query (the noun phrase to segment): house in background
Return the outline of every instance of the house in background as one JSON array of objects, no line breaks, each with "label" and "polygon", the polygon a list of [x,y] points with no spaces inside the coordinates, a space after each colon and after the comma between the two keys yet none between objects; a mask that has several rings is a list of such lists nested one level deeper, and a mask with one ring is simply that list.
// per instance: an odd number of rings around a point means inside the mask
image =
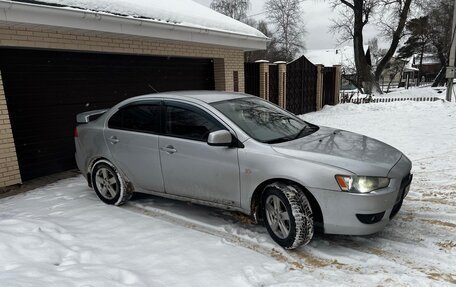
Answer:
[{"label": "house in background", "polygon": [[[391,83],[391,86],[403,87],[407,88],[418,85],[428,84],[434,81],[440,71],[442,67],[441,63],[437,55],[431,54],[423,54],[423,60],[420,72],[420,66],[421,54],[416,54],[408,59],[401,59],[394,57],[391,61],[392,64],[396,61],[403,61],[403,66],[402,73],[395,74],[394,78]],[[387,68],[384,73],[388,74],[389,70]],[[418,81],[418,77],[422,78]]]},{"label": "house in background", "polygon": [[[424,53],[423,58],[421,69],[420,68],[421,54],[415,54],[410,60],[409,65],[419,70],[420,70],[421,78],[420,82],[433,82],[442,67],[442,65],[437,55],[432,53]],[[415,75],[418,76],[418,74]]]},{"label": "house in background", "polygon": [[[342,79],[341,84],[341,90],[353,90],[357,88],[346,79],[356,76],[356,69],[354,57],[354,50],[353,46],[343,46],[343,47],[331,49],[325,49],[307,50],[304,54],[306,58],[314,64],[318,65],[319,64],[323,65],[326,67],[340,66],[341,68]],[[372,63],[371,55],[370,54],[368,45],[364,45],[364,50],[369,63]]]},{"label": "house in background", "polygon": [[0,0],[0,136],[0,187],[16,184],[33,178],[75,168],[73,134],[76,114],[84,111],[110,107],[121,100],[142,94],[175,90],[211,90],[244,91],[244,51],[265,49],[268,38],[256,29],[214,11],[190,0],[165,0],[134,1],[122,0],[97,1],[43,0],[20,0],[12,1]]}]

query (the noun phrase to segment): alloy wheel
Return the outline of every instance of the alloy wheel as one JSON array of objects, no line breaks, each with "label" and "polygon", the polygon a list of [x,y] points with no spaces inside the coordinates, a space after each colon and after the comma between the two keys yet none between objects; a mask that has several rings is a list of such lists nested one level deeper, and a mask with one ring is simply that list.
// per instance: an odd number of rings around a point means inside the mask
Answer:
[{"label": "alloy wheel", "polygon": [[97,170],[95,178],[96,183],[97,187],[98,190],[103,197],[109,200],[113,199],[117,194],[118,192],[118,184],[116,179],[116,175],[112,173],[109,169],[102,167],[101,168]]},{"label": "alloy wheel", "polygon": [[265,206],[266,210],[266,215],[268,223],[271,229],[278,238],[283,239],[287,238],[290,233],[291,228],[290,225],[290,218],[288,212],[284,203],[278,196],[272,194],[267,197]]}]

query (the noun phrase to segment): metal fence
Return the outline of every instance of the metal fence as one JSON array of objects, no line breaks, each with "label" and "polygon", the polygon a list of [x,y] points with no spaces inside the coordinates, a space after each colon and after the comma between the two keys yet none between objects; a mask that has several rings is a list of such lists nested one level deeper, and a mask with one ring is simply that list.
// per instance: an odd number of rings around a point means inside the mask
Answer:
[{"label": "metal fence", "polygon": [[351,96],[347,94],[342,94],[341,92],[340,103],[366,104],[364,103],[383,103],[403,101],[427,101],[432,102],[442,100],[441,98],[437,97],[393,97],[395,98],[390,97],[390,98],[385,97],[359,96],[355,97],[353,96],[357,94],[351,94]]}]

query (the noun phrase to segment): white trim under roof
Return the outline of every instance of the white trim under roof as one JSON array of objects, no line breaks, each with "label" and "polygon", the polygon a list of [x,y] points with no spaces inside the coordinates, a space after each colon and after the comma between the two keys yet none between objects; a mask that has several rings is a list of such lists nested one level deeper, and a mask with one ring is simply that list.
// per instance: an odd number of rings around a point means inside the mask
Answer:
[{"label": "white trim under roof", "polygon": [[13,23],[20,23],[61,27],[87,30],[145,37],[175,41],[214,45],[233,48],[238,48],[246,51],[255,50],[264,50],[269,39],[265,37],[261,37],[239,34],[232,32],[213,30],[202,28],[187,27],[179,24],[156,22],[145,19],[130,18],[109,14],[62,7],[57,7],[10,1],[0,0],[0,18],[0,22]]}]

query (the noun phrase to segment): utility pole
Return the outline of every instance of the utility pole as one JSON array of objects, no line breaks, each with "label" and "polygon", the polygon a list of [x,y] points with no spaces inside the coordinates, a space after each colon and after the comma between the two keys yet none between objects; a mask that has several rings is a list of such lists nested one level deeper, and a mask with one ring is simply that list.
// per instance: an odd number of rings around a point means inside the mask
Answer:
[{"label": "utility pole", "polygon": [[456,0],[455,0],[454,7],[453,18],[452,33],[451,42],[452,40],[451,47],[449,61],[449,66],[447,67],[446,76],[447,80],[448,78],[447,88],[447,92],[446,99],[451,102],[453,91],[453,83],[455,76],[455,68],[456,46],[455,38],[456,20]]}]

